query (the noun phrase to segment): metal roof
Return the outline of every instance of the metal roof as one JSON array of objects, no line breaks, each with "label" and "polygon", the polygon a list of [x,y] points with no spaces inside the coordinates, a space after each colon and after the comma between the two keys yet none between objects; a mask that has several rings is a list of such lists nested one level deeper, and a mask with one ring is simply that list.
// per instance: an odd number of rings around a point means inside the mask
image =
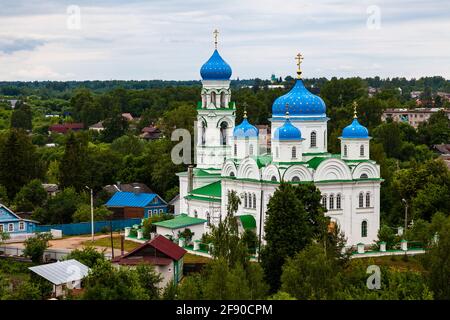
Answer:
[{"label": "metal roof", "polygon": [[158,222],[153,223],[153,225],[171,229],[176,229],[185,227],[193,225],[203,224],[208,221],[207,220],[198,218],[190,217],[184,214],[179,215],[175,217],[175,218]]},{"label": "metal roof", "polygon": [[158,196],[154,193],[145,193],[123,192],[116,192],[108,201],[105,206],[112,207],[144,207],[148,206],[153,199]]},{"label": "metal roof", "polygon": [[72,260],[60,261],[54,263],[42,265],[31,267],[29,267],[30,270],[49,281],[56,285],[82,280],[83,278],[87,276],[90,270],[88,267],[74,259],[70,259]]}]

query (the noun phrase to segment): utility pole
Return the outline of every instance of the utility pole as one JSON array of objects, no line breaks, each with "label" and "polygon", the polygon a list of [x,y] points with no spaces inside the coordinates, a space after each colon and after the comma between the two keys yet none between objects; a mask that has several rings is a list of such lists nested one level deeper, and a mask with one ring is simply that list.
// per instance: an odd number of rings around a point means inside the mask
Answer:
[{"label": "utility pole", "polygon": [[407,200],[403,198],[402,200],[405,205],[405,215],[404,230],[404,234],[406,234],[407,227],[408,213],[408,205]]},{"label": "utility pole", "polygon": [[85,186],[85,188],[90,190],[90,194],[91,218],[91,239],[93,243],[94,241],[94,213],[93,196],[93,189],[88,187],[89,186]]}]

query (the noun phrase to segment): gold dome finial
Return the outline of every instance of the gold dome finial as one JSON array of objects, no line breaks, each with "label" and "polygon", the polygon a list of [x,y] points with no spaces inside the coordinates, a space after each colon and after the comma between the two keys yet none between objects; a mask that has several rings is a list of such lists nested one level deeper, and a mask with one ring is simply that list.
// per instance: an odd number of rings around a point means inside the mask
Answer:
[{"label": "gold dome finial", "polygon": [[216,28],[213,32],[214,37],[215,49],[217,49],[218,43],[218,36],[219,32]]},{"label": "gold dome finial", "polygon": [[301,64],[304,58],[302,54],[300,53],[298,53],[295,58],[297,63],[297,79],[301,79],[301,75],[302,73],[301,68]]},{"label": "gold dome finial", "polygon": [[245,108],[244,110],[244,114],[243,118],[246,119],[247,119],[247,112]]},{"label": "gold dome finial", "polygon": [[353,104],[354,114],[353,118],[355,119],[358,118],[357,115],[357,109],[358,105],[356,101],[354,101]]}]

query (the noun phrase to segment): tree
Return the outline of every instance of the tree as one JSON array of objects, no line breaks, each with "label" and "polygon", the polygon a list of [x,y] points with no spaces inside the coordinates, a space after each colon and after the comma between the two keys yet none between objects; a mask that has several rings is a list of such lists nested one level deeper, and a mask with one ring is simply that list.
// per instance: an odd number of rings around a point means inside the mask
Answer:
[{"label": "tree", "polygon": [[196,118],[196,112],[195,108],[191,105],[183,104],[172,110],[165,112],[162,118],[161,126],[164,136],[170,138],[173,130],[178,129],[188,129],[193,135],[193,128],[192,124]]},{"label": "tree", "polygon": [[37,179],[32,179],[29,183],[22,187],[22,188],[16,195],[14,202],[17,211],[32,211],[36,208],[44,205],[47,199],[47,193],[43,187],[41,181]]},{"label": "tree", "polygon": [[11,116],[11,128],[21,129],[28,130],[32,130],[32,112],[30,106],[22,101],[17,101],[15,107],[15,108]]},{"label": "tree", "polygon": [[447,115],[443,110],[441,110],[431,115],[427,122],[421,123],[418,128],[418,132],[421,142],[431,147],[435,144],[448,143],[450,142],[450,120]]},{"label": "tree", "polygon": [[140,284],[144,289],[150,300],[155,300],[159,299],[160,295],[160,290],[158,285],[162,282],[163,279],[160,273],[156,272],[154,266],[147,264],[141,264],[136,267],[136,271],[139,279]]},{"label": "tree", "polygon": [[128,124],[127,120],[123,117],[119,107],[116,105],[112,107],[112,108],[107,119],[105,119],[103,123],[104,129],[101,134],[102,138],[102,141],[107,142],[111,142],[120,137],[125,133],[128,128]]},{"label": "tree", "polygon": [[82,298],[86,300],[146,300],[150,298],[145,288],[141,284],[137,271],[129,268],[115,268],[109,261],[103,260],[105,261],[98,261],[91,270],[85,280],[85,290]]},{"label": "tree", "polygon": [[447,217],[438,234],[439,239],[437,244],[434,245],[425,255],[424,265],[427,271],[427,282],[434,293],[435,299],[443,299],[447,300],[450,299],[450,231],[450,218]]},{"label": "tree", "polygon": [[[81,203],[76,210],[72,216],[73,223],[74,222],[86,222],[91,221],[91,208],[90,204],[82,203]],[[97,208],[94,208],[94,220],[97,221],[103,221],[107,220],[109,216],[113,213],[109,210],[108,210],[106,206],[101,206]]]},{"label": "tree", "polygon": [[42,263],[43,259],[43,255],[45,251],[49,246],[49,242],[52,238],[52,235],[49,233],[36,233],[33,237],[29,238],[24,242],[25,246],[23,253],[26,256],[31,258],[34,263]]},{"label": "tree", "polygon": [[66,141],[64,154],[59,165],[59,180],[61,188],[74,187],[78,191],[84,189],[87,181],[86,170],[88,167],[87,160],[88,156],[87,149],[87,142],[84,136],[70,132],[67,137]]},{"label": "tree", "polygon": [[244,242],[241,239],[239,233],[237,217],[234,215],[237,211],[240,201],[239,197],[236,195],[236,191],[232,190],[228,195],[227,214],[225,218],[219,222],[218,226],[211,226],[211,236],[213,248],[211,254],[216,259],[222,258],[230,267],[234,267],[238,262],[242,265],[247,265],[249,254]]},{"label": "tree", "polygon": [[74,259],[89,267],[89,268],[93,268],[100,261],[104,261],[105,257],[103,253],[98,251],[92,246],[86,246],[81,249],[77,249],[73,250],[66,256],[66,260]]},{"label": "tree", "polygon": [[265,236],[266,244],[261,253],[261,263],[265,273],[266,279],[270,286],[272,292],[276,292],[280,285],[280,279],[282,271],[282,266],[287,258],[293,256],[299,251],[306,247],[313,239],[321,239],[325,236],[328,220],[324,215],[324,210],[320,204],[321,196],[320,192],[313,184],[301,185],[295,187],[286,183],[281,183],[270,200],[268,205],[267,216],[265,223]]},{"label": "tree", "polygon": [[21,187],[33,179],[42,177],[44,172],[42,163],[38,157],[35,146],[33,146],[30,139],[24,131],[13,129],[8,132],[3,143],[0,144],[0,185],[6,187],[9,199],[13,199]]},{"label": "tree", "polygon": [[283,272],[281,278],[281,291],[285,292],[299,300],[316,299],[320,300],[327,299],[331,299],[334,295],[334,293],[338,287],[337,271],[338,269],[332,259],[327,256],[323,247],[317,244],[311,244],[297,254],[292,258],[288,258],[283,268]]},{"label": "tree", "polygon": [[127,155],[139,156],[143,153],[146,142],[141,139],[135,136],[131,135],[123,135],[113,141],[110,147],[112,150],[122,155],[122,156]]}]

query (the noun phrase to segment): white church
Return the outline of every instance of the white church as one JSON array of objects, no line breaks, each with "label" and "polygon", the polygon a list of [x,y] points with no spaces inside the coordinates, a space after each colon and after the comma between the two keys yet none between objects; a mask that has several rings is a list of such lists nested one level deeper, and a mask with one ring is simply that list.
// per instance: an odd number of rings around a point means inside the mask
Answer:
[{"label": "white church", "polygon": [[233,70],[218,53],[216,36],[215,51],[200,71],[202,82],[201,101],[198,105],[196,153],[197,164],[186,172],[179,173],[180,200],[176,214],[183,213],[189,216],[206,220],[204,231],[208,233],[210,225],[218,223],[227,213],[228,192],[235,190],[242,201],[237,213],[243,228],[253,228],[263,239],[267,204],[282,180],[295,185],[312,181],[321,192],[323,205],[327,210],[326,214],[346,235],[347,245],[370,244],[376,241],[380,223],[380,167],[369,156],[369,139],[368,130],[358,122],[356,111],[353,120],[341,133],[341,154],[332,154],[327,151],[327,124],[326,105],[322,99],[308,91],[302,80],[300,66],[302,58],[300,54],[296,57],[298,69],[296,82],[289,92],[277,98],[272,105],[271,132],[271,147],[269,152],[262,146],[265,142],[259,130],[248,121],[245,113],[242,123],[235,125],[236,110],[235,103],[231,102],[230,78]]}]

